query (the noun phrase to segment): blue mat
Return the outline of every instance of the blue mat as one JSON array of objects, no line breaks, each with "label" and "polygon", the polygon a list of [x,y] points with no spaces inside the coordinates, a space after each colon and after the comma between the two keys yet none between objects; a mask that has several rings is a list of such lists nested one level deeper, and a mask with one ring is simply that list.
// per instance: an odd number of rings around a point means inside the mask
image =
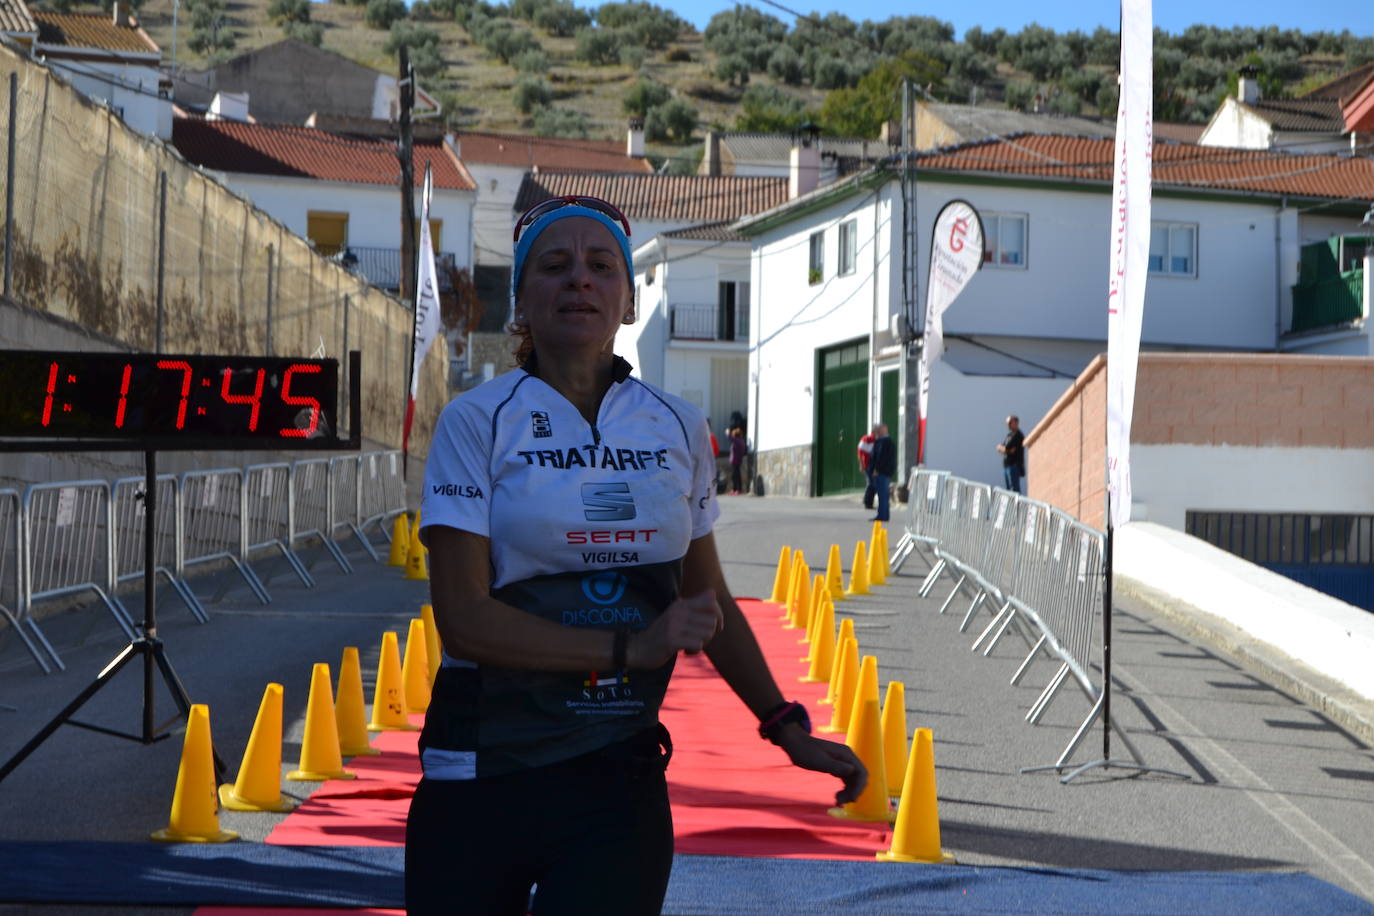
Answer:
[{"label": "blue mat", "polygon": [[[1241,872],[1163,872],[956,866],[897,865],[846,861],[790,860],[678,855],[664,911],[673,916],[807,916],[842,913],[849,916],[914,913],[1017,914],[1142,914],[1192,913],[1291,916],[1308,913],[1374,916],[1374,905],[1329,883],[1301,874]],[[249,843],[168,845],[82,842],[30,843],[0,843],[0,901],[162,906],[228,905],[232,906],[403,907],[403,850],[395,847],[291,847]]]}]

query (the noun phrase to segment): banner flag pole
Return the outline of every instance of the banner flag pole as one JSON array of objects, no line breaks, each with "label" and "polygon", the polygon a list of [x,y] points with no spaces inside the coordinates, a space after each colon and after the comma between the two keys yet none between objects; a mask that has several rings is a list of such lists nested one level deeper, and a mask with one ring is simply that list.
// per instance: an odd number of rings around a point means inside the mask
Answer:
[{"label": "banner flag pole", "polygon": [[429,218],[432,193],[432,175],[430,165],[426,162],[423,186],[417,276],[410,361],[411,367],[402,437],[403,477],[408,459],[408,446],[423,360],[439,333],[440,313],[437,289],[437,272]]}]

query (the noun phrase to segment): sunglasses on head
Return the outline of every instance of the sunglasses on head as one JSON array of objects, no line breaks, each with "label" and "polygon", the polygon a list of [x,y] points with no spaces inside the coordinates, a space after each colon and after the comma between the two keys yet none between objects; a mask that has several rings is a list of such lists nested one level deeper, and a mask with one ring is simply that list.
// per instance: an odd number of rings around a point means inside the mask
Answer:
[{"label": "sunglasses on head", "polygon": [[567,195],[548,199],[534,205],[525,211],[517,221],[514,228],[513,242],[518,242],[522,231],[540,218],[548,213],[566,206],[580,206],[598,211],[619,222],[627,238],[631,235],[629,223],[622,211],[612,204],[599,198],[575,195]]}]

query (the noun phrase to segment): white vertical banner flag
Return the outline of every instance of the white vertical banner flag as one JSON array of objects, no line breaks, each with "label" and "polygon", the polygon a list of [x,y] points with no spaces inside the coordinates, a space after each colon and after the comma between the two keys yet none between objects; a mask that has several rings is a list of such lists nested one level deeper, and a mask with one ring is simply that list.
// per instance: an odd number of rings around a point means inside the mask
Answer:
[{"label": "white vertical banner flag", "polygon": [[436,266],[429,217],[432,193],[432,177],[430,167],[426,164],[423,188],[419,240],[417,281],[416,286],[414,353],[410,394],[413,399],[417,394],[421,366],[424,358],[437,336],[440,328],[440,308],[438,299]]},{"label": "white vertical banner flag", "polygon": [[422,363],[440,330],[440,309],[437,286],[437,274],[429,218],[432,193],[432,177],[430,165],[426,163],[423,185],[417,272],[411,377],[403,428],[402,452],[408,454],[408,440],[412,425]]},{"label": "white vertical banner flag", "polygon": [[931,368],[943,352],[943,315],[981,266],[984,254],[983,230],[977,210],[966,201],[955,199],[945,204],[936,217],[932,234],[930,264],[928,274],[923,346],[918,369],[919,421],[917,464],[924,462]]},{"label": "white vertical banner flag", "polygon": [[1132,500],[1129,451],[1148,265],[1151,226],[1152,162],[1152,40],[1153,36],[1151,0],[1121,0],[1121,23],[1120,90],[1115,142],[1108,308],[1107,410],[1106,460],[1110,523],[1112,527],[1129,522]]}]

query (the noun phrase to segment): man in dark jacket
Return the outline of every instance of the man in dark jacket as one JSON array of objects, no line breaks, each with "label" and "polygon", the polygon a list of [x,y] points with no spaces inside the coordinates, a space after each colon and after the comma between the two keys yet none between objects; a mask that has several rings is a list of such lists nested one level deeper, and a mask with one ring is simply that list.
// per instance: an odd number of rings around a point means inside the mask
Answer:
[{"label": "man in dark jacket", "polygon": [[872,471],[872,483],[877,495],[877,513],[873,520],[889,522],[890,494],[891,481],[897,470],[897,457],[895,444],[889,436],[887,425],[879,424],[875,430],[875,437],[870,458],[870,467]]},{"label": "man in dark jacket", "polygon": [[1006,417],[1008,433],[1002,443],[997,446],[997,451],[1003,456],[1004,484],[1006,489],[1019,494],[1021,490],[1021,481],[1025,475],[1024,450],[1024,435],[1019,429],[1019,418],[1014,415]]}]

